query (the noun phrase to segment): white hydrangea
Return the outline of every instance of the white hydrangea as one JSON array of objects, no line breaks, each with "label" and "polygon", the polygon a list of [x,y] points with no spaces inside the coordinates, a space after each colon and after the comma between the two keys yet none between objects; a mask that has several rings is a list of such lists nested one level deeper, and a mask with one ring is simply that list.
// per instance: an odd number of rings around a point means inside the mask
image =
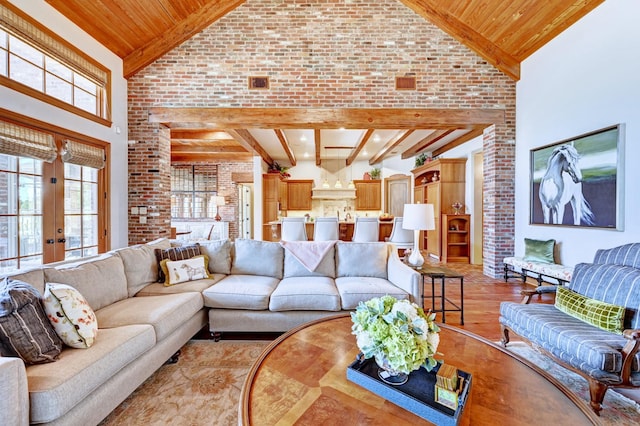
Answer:
[{"label": "white hydrangea", "polygon": [[396,302],[391,311],[395,315],[399,311],[406,315],[410,322],[413,323],[418,317],[416,308],[407,300],[402,300],[397,302]]}]

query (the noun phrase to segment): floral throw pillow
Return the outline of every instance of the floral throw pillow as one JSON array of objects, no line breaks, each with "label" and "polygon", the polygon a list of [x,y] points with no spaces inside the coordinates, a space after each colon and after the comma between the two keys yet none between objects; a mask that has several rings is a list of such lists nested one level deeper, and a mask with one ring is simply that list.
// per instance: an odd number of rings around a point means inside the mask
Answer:
[{"label": "floral throw pillow", "polygon": [[160,262],[166,279],[164,283],[165,286],[170,286],[181,283],[210,277],[208,271],[208,257],[204,255],[199,255],[190,259],[173,261],[166,259]]},{"label": "floral throw pillow", "polygon": [[44,307],[50,322],[58,335],[65,344],[73,348],[88,348],[92,346],[97,336],[98,330],[98,326],[97,319],[94,312],[85,299],[77,289],[65,284],[51,283],[47,283],[43,299]]}]

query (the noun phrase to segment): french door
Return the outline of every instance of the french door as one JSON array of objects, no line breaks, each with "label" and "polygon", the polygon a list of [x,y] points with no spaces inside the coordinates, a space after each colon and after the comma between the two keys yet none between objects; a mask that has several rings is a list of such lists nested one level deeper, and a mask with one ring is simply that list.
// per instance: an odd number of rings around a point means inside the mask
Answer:
[{"label": "french door", "polygon": [[[66,162],[59,156],[51,162],[25,157],[0,153],[0,274],[52,262],[80,258],[104,252],[107,248],[106,227],[106,192],[104,186],[105,170]],[[56,135],[55,141],[58,152],[62,151],[66,141]]]}]

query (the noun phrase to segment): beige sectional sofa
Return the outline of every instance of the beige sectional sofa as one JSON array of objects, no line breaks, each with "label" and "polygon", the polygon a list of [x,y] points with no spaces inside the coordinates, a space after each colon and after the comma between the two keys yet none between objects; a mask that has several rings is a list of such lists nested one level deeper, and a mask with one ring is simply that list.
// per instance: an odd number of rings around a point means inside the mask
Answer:
[{"label": "beige sectional sofa", "polygon": [[89,349],[64,348],[56,362],[26,366],[19,358],[0,357],[0,424],[23,425],[30,423],[58,425],[84,425],[97,424],[209,322],[210,332],[285,331],[304,322],[355,308],[359,301],[387,294],[421,303],[422,292],[420,275],[401,262],[394,247],[385,243],[333,243],[314,270],[307,269],[291,249],[285,249],[279,243],[245,240],[200,242],[199,252],[208,256],[210,277],[170,286],[158,282],[158,264],[153,250],[170,248],[170,240],[162,239],[147,244],[120,249],[92,259],[67,264],[51,265],[13,275],[13,278],[29,283],[42,293],[47,282],[66,283],[78,289],[96,313],[99,329],[96,341]]}]

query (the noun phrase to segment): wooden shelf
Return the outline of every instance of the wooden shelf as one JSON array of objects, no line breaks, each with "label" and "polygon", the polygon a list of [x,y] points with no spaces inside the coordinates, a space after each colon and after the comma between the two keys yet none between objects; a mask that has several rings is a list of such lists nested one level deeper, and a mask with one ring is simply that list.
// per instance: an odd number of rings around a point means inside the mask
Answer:
[{"label": "wooden shelf", "polygon": [[442,259],[443,262],[449,262],[470,263],[470,240],[469,236],[470,230],[470,215],[442,214],[442,244],[443,242]]}]

